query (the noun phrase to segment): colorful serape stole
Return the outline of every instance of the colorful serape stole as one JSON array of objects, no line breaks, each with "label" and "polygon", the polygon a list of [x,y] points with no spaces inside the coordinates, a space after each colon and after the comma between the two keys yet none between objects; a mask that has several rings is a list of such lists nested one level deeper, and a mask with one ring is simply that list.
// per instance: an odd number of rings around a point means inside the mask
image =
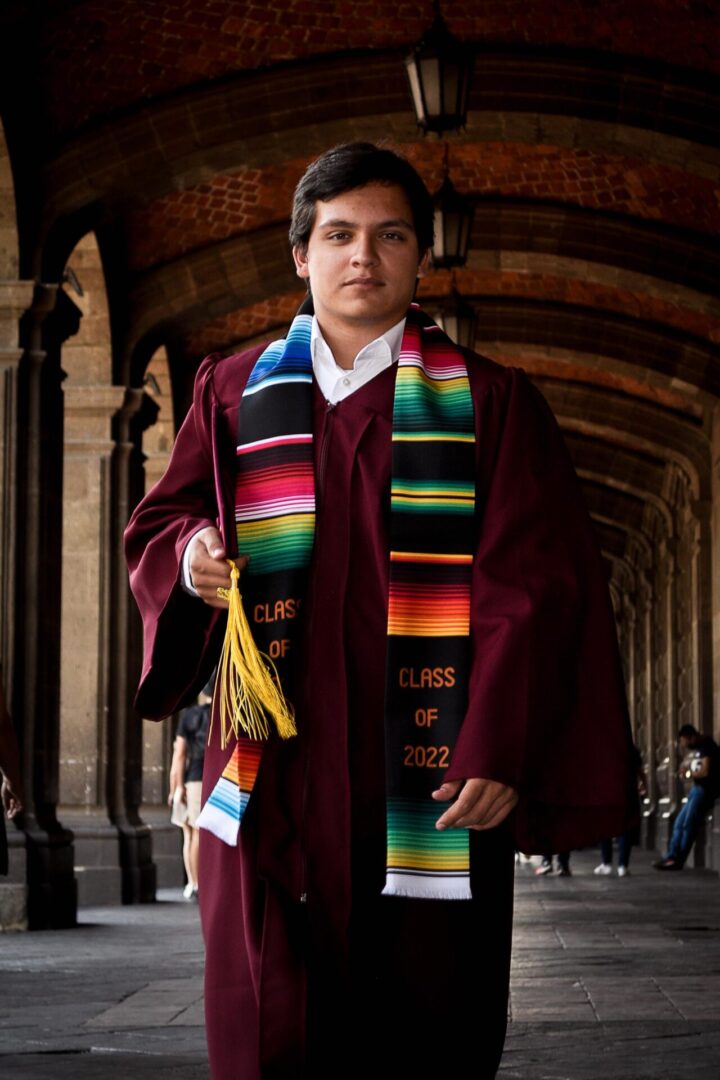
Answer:
[{"label": "colorful serape stole", "polygon": [[[439,328],[412,304],[402,342],[395,389],[392,445],[391,536],[386,713],[388,871],[384,893],[436,898],[469,899],[469,844],[467,830],[438,831],[434,826],[444,807],[430,798],[448,765],[466,709],[470,612],[470,587],[475,528],[475,445],[473,409],[465,360]],[[239,411],[236,486],[236,523],[238,551],[251,557],[242,578],[243,607],[257,648],[272,661],[285,697],[291,702],[296,638],[314,540],[315,510],[312,432],[311,308],[304,305],[284,341],[273,343],[258,360],[245,388]],[[239,742],[197,822],[230,844],[236,844],[241,819],[253,789],[264,743],[234,732]]]},{"label": "colorful serape stole", "polygon": [[[242,577],[243,606],[257,649],[270,660],[286,698],[292,701],[292,667],[296,636],[314,538],[315,504],[312,435],[312,365],[310,351],[312,314],[299,314],[292,323],[287,339],[271,343],[257,361],[245,387],[239,411],[236,462],[235,518],[238,551],[251,557]],[[198,817],[198,826],[209,830],[229,844],[237,844],[239,827],[257,776],[264,740],[253,740],[238,732],[221,732],[224,741],[232,734],[239,739],[228,764]]]},{"label": "colorful serape stole", "polygon": [[470,899],[468,830],[436,830],[436,821],[447,805],[433,801],[430,793],[440,785],[466,711],[472,565],[475,542],[475,443],[473,406],[465,360],[435,324],[420,325],[409,319],[403,339],[396,382],[392,439],[391,536],[386,697],[387,867],[385,894],[432,898]]},{"label": "colorful serape stole", "polygon": [[249,800],[259,768],[264,744],[263,742],[240,736],[220,779],[209,796],[198,818],[198,826],[207,829],[226,843],[235,846],[238,838],[239,825]]}]

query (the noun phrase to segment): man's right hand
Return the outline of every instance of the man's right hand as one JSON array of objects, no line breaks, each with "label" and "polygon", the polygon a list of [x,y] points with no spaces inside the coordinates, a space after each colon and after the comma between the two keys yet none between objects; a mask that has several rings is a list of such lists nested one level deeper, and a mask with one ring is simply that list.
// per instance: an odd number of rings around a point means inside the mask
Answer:
[{"label": "man's right hand", "polygon": [[[193,586],[202,600],[211,607],[227,610],[228,602],[217,595],[217,588],[230,588],[231,581],[226,552],[219,531],[213,527],[206,527],[194,535],[188,546],[188,563]],[[247,566],[248,560],[246,555],[235,560],[235,564],[241,572]]]}]

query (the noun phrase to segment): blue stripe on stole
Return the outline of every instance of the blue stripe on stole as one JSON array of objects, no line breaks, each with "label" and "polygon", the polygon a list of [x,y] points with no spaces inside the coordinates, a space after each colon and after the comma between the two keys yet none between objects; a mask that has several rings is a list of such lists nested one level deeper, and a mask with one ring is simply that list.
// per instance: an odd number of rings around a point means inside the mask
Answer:
[{"label": "blue stripe on stole", "polygon": [[222,777],[207,800],[209,804],[234,817],[241,816],[249,799],[249,795],[243,792],[235,785],[226,779]]},{"label": "blue stripe on stole", "polygon": [[310,348],[312,324],[312,317],[308,315],[299,315],[293,321],[286,339],[271,343],[258,359],[248,380],[247,387],[249,389],[265,379],[271,374],[311,373],[311,361]]}]

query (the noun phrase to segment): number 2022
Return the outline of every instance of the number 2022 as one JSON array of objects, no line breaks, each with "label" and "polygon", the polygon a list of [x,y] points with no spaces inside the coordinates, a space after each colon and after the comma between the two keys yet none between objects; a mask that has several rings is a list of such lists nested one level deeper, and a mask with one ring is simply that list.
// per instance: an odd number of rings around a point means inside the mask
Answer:
[{"label": "number 2022", "polygon": [[419,745],[405,745],[404,750],[404,756],[403,765],[407,767],[436,768],[448,768],[450,752],[448,746],[437,746],[426,747]]}]

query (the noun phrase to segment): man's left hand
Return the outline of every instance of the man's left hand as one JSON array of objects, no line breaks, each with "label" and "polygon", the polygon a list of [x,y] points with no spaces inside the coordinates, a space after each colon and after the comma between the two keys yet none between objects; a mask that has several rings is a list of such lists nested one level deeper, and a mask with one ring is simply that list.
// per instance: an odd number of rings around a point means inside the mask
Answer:
[{"label": "man's left hand", "polygon": [[436,821],[436,828],[440,830],[447,828],[469,828],[480,830],[493,828],[501,823],[515,806],[519,797],[517,791],[513,788],[495,781],[479,778],[472,778],[464,781],[458,780],[445,782],[431,794],[438,801],[446,801],[453,798],[460,792],[456,802]]}]

